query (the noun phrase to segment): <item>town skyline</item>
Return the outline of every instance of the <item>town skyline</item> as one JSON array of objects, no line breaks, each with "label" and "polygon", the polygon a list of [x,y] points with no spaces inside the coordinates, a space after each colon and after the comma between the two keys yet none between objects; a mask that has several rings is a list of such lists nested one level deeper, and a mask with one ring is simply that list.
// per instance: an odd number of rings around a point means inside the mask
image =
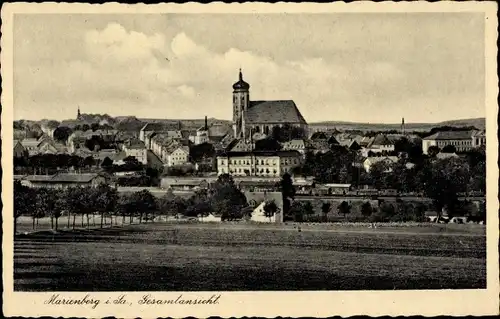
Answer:
[{"label": "town skyline", "polygon": [[[274,14],[252,15],[231,14],[217,15],[183,15],[179,14],[153,15],[55,15],[51,18],[22,15],[16,16],[14,27],[15,40],[14,47],[14,119],[40,120],[44,118],[58,120],[73,118],[79,105],[83,113],[105,113],[115,116],[134,116],[138,118],[197,119],[207,116],[223,120],[231,120],[231,86],[237,78],[238,69],[242,68],[245,79],[250,85],[250,99],[255,100],[294,100],[308,123],[327,121],[391,124],[400,123],[403,117],[407,123],[436,123],[452,120],[485,117],[484,78],[484,23],[482,14],[464,13],[378,14],[340,14],[284,15]],[[73,32],[65,32],[70,25]]]}]

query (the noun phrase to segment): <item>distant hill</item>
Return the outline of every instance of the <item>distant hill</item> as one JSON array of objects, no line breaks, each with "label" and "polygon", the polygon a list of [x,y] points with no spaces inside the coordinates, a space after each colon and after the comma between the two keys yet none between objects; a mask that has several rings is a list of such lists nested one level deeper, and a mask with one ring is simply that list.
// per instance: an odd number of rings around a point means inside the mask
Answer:
[{"label": "distant hill", "polygon": [[[309,123],[309,127],[314,130],[328,129],[349,130],[371,131],[400,130],[402,125],[400,124],[363,123],[336,121],[326,121],[324,122],[317,122]],[[472,126],[476,127],[478,129],[485,129],[485,118],[474,118],[472,119],[453,120],[435,123],[405,123],[405,129],[408,131],[428,131],[434,127],[445,126],[463,127]]]}]

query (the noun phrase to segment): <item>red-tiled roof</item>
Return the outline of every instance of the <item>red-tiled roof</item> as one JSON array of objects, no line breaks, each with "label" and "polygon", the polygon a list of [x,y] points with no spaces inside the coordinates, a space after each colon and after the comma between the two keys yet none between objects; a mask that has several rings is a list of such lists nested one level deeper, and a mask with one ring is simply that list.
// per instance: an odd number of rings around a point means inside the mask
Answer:
[{"label": "red-tiled roof", "polygon": [[261,123],[295,123],[306,124],[305,120],[298,109],[293,100],[278,100],[276,101],[251,101],[249,107],[245,112],[245,120],[246,124]]}]

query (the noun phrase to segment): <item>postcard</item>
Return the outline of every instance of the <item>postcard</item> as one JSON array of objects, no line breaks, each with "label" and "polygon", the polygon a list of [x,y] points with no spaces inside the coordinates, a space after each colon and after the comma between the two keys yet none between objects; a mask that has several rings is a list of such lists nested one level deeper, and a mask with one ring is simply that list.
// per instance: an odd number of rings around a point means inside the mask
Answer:
[{"label": "postcard", "polygon": [[3,312],[8,316],[113,317],[316,317],[366,315],[497,315],[499,310],[497,80],[497,7],[495,2],[450,2],[416,2],[292,3],[198,4],[123,4],[7,3],[2,8],[1,68],[2,92]]}]

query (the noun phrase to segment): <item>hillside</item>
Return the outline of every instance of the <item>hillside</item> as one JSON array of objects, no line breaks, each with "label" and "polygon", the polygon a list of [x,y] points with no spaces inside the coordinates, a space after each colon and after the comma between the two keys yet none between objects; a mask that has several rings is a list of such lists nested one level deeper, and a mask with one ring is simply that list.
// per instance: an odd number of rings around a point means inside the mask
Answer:
[{"label": "hillside", "polygon": [[[351,130],[372,131],[395,130],[401,130],[401,124],[365,123],[348,122],[338,121],[326,121],[324,122],[317,122],[309,123],[309,126],[313,129],[331,129],[335,128],[339,130]],[[427,131],[435,127],[444,126],[451,126],[460,127],[473,126],[479,129],[485,129],[485,118],[474,118],[472,119],[453,120],[435,123],[406,123],[405,127],[407,131]]]}]

